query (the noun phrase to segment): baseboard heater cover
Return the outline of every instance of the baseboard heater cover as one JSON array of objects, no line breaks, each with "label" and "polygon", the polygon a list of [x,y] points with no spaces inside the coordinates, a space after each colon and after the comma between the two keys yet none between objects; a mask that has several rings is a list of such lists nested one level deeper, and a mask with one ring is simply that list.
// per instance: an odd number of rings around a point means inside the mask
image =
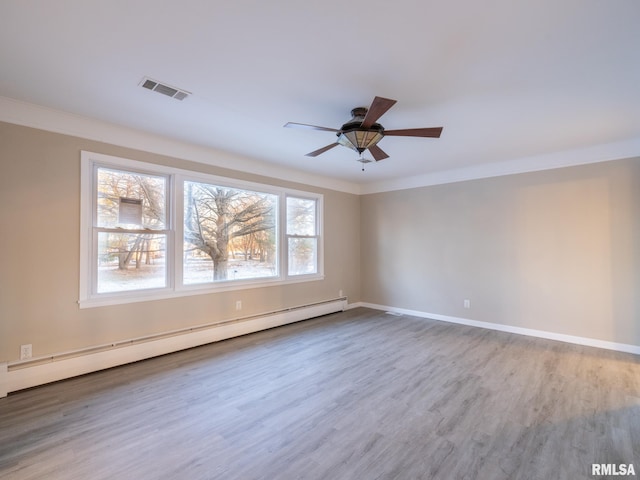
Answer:
[{"label": "baseboard heater cover", "polygon": [[195,327],[170,333],[120,342],[83,351],[48,356],[43,359],[37,359],[27,362],[16,362],[0,365],[0,397],[5,396],[9,393],[109,368],[191,348],[308,319],[344,310],[348,307],[346,298],[342,298],[289,309],[213,324]]}]

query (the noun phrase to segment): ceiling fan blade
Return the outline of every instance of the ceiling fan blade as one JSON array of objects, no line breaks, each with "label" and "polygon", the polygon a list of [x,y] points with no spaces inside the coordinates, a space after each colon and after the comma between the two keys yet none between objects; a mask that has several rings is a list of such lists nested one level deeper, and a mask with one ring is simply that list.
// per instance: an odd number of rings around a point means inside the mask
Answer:
[{"label": "ceiling fan blade", "polygon": [[336,143],[331,144],[314,151],[306,154],[307,155],[304,156],[315,157],[333,148],[338,145],[337,141]]},{"label": "ceiling fan blade", "polygon": [[381,148],[376,145],[374,145],[368,148],[368,149],[372,155],[375,160],[378,161],[385,159],[389,157],[389,155],[384,152]]},{"label": "ceiling fan blade", "polygon": [[289,122],[284,125],[284,127],[289,128],[300,128],[323,131],[338,132],[338,130],[336,129],[325,127],[305,124],[299,123]]},{"label": "ceiling fan blade", "polygon": [[369,128],[385,113],[398,101],[394,100],[376,96],[368,110],[366,115],[362,123],[362,128]]},{"label": "ceiling fan blade", "polygon": [[435,127],[433,128],[421,128],[411,129],[389,130],[385,130],[384,133],[385,136],[401,136],[422,137],[426,137],[439,138],[444,127]]}]

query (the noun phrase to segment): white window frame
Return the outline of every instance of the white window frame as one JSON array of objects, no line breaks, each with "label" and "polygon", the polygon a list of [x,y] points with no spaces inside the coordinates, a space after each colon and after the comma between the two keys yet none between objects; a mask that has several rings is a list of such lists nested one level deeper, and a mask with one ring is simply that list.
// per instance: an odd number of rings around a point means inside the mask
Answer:
[{"label": "white window frame", "polygon": [[[264,184],[223,177],[86,151],[81,151],[80,269],[79,304],[81,308],[120,304],[226,291],[320,280],[324,279],[323,216],[323,195]],[[185,180],[278,195],[278,214],[276,219],[277,253],[277,275],[273,277],[222,281],[184,285],[183,280],[184,193],[183,189]],[[167,286],[163,288],[96,293],[97,263],[95,214],[96,210],[96,177],[95,172],[98,167],[102,167],[158,176],[167,177],[167,219],[165,230],[157,233],[166,234],[167,249],[166,262]],[[317,260],[317,273],[288,276],[288,237],[286,231],[286,200],[287,196],[315,200],[318,245]]]},{"label": "white window frame", "polygon": [[[291,277],[300,278],[317,275],[320,267],[323,263],[321,260],[323,254],[321,238],[322,238],[322,230],[321,232],[323,214],[322,209],[322,202],[318,201],[317,197],[309,195],[308,193],[300,192],[296,194],[289,192],[285,195],[284,202],[284,206],[285,212],[283,218],[285,223],[282,227],[282,231],[284,232],[285,242],[282,249],[287,257],[287,263],[283,264],[287,269],[286,274]],[[287,227],[286,221],[287,217],[286,210],[286,202],[287,198],[315,201],[315,235],[288,234]],[[316,259],[317,263],[316,267],[317,271],[313,273],[297,274],[289,275],[288,255],[289,239],[317,239],[317,244]]]}]

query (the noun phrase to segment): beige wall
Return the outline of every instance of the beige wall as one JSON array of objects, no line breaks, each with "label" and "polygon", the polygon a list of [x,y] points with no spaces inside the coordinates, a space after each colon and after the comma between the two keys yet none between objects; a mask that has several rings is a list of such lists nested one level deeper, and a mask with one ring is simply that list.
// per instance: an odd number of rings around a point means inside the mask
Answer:
[{"label": "beige wall", "polygon": [[[33,343],[34,356],[62,352],[235,317],[235,300],[242,300],[244,315],[333,298],[343,289],[350,302],[363,302],[640,346],[640,158],[400,191],[358,196],[253,175],[0,122],[0,362],[17,360],[21,344]],[[325,197],[325,281],[185,297],[143,303],[78,309],[79,267],[80,150],[96,152],[231,177],[323,193]],[[463,309],[463,299],[471,299],[471,309]]]},{"label": "beige wall", "polygon": [[[34,356],[58,353],[236,317],[235,300],[242,300],[242,314],[246,315],[335,298],[342,289],[352,302],[360,301],[359,229],[360,199],[354,195],[276,180],[82,139],[0,122],[0,316],[0,362],[17,360],[20,344],[32,344]],[[80,150],[85,150],[214,174],[317,192],[324,194],[325,246],[325,280],[282,286],[185,297],[115,306],[78,309],[79,277]]]},{"label": "beige wall", "polygon": [[[640,158],[561,169],[369,195],[361,197],[362,279],[363,301],[375,304],[626,344],[640,345]],[[470,299],[471,309],[462,308],[464,299]]]}]

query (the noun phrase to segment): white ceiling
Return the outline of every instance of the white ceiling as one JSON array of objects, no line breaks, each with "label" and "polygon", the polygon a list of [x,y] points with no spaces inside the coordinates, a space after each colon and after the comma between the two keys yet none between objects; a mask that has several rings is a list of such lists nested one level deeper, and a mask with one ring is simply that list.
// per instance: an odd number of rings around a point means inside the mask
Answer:
[{"label": "white ceiling", "polygon": [[[484,165],[576,151],[640,140],[640,2],[636,0],[484,0],[432,1],[428,0],[299,2],[293,0],[177,1],[147,0],[2,0],[0,11],[0,96],[152,133],[274,164],[274,169],[290,168],[359,185],[467,169],[480,169]],[[335,141],[334,133],[282,128],[289,121],[338,128],[349,119],[352,107],[369,105],[375,95],[396,99],[398,103],[378,121],[388,129],[444,126],[441,139],[386,137],[379,144],[391,158],[367,165],[364,174],[354,152],[340,146],[314,159],[303,155]],[[141,88],[138,83],[146,76],[194,93],[182,102]]]}]

